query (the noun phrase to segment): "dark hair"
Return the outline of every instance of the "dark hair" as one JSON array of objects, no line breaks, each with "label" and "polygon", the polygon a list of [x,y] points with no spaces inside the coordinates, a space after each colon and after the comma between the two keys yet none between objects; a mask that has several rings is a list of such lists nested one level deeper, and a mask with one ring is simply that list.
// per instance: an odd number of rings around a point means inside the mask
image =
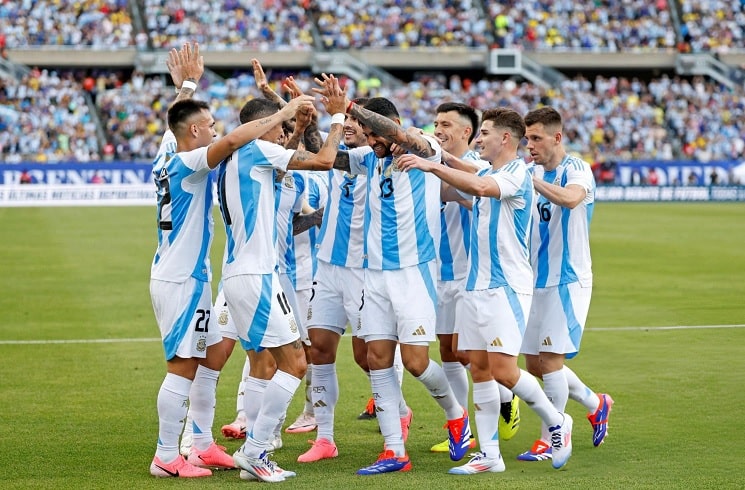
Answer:
[{"label": "dark hair", "polygon": [[478,131],[479,125],[479,117],[475,109],[463,103],[451,102],[446,102],[439,105],[436,109],[436,113],[456,112],[460,115],[469,119],[472,131],[469,136],[468,143],[471,143]]},{"label": "dark hair", "polygon": [[167,110],[167,117],[168,127],[175,133],[181,132],[181,126],[193,116],[205,110],[209,111],[209,104],[203,101],[194,99],[185,99],[176,102]]},{"label": "dark hair", "polygon": [[556,130],[560,131],[562,127],[562,119],[560,113],[553,108],[548,106],[544,106],[528,113],[525,117],[525,122],[526,126],[531,126],[537,124],[542,124],[546,127],[556,128]]},{"label": "dark hair", "polygon": [[262,98],[255,98],[245,103],[240,112],[239,119],[241,124],[242,124],[275,114],[281,109],[280,105],[276,102]]},{"label": "dark hair", "polygon": [[369,99],[368,99],[364,106],[364,108],[388,118],[401,118],[394,104],[388,99],[381,97],[374,97]]},{"label": "dark hair", "polygon": [[514,137],[520,140],[525,136],[526,126],[522,117],[515,111],[508,108],[501,107],[487,110],[482,114],[482,123],[490,119],[495,127],[499,127],[507,129],[511,132]]}]

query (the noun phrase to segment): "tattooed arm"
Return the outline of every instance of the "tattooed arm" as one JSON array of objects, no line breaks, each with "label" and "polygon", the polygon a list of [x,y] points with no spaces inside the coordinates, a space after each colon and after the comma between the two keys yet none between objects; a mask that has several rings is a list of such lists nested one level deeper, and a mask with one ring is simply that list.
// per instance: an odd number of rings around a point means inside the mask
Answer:
[{"label": "tattooed arm", "polygon": [[402,147],[408,151],[418,156],[425,158],[433,156],[435,151],[427,140],[419,133],[405,131],[403,127],[395,121],[387,117],[365,109],[353,103],[348,113],[357,119],[371,131]]},{"label": "tattooed arm", "polygon": [[297,235],[315,226],[321,227],[321,225],[324,212],[324,206],[310,213],[306,214],[297,213],[294,215],[292,224],[293,228],[293,235]]}]

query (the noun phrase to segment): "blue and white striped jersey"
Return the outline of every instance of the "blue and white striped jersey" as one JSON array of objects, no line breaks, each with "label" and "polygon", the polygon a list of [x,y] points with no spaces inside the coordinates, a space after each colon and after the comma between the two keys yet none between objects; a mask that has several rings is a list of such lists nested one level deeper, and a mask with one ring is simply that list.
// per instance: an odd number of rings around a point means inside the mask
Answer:
[{"label": "blue and white striped jersey", "polygon": [[[440,180],[433,174],[414,169],[408,172],[400,172],[391,157],[378,159],[372,151],[362,158],[350,156],[350,166],[353,173],[367,173],[368,179],[367,185],[368,193],[365,216],[365,250],[367,267],[378,270],[395,270],[428,262],[437,258],[440,238]],[[429,135],[424,135],[435,152],[428,160],[441,163],[441,149],[436,139]]]},{"label": "blue and white striped jersey", "polygon": [[565,208],[552,203],[542,195],[538,195],[537,202],[533,209],[533,222],[531,238],[531,260],[534,272],[536,288],[543,288],[577,282],[586,287],[592,285],[592,264],[589,241],[589,230],[594,208],[595,182],[590,165],[577,157],[567,155],[555,170],[543,172],[543,181],[563,187],[572,184],[578,185],[585,189],[587,194],[584,200],[573,209]]},{"label": "blue and white striped jersey", "polygon": [[[310,243],[309,235],[305,233],[293,236],[293,214],[302,212],[303,202],[307,197],[306,189],[307,185],[305,172],[288,171],[279,182],[275,182],[276,196],[277,248],[279,273],[287,274],[295,290],[306,289],[312,287]],[[298,285],[298,274],[302,281]]]},{"label": "blue and white striped jersey", "polygon": [[[307,198],[310,207],[316,210],[326,206],[328,202],[329,192],[329,172],[318,172],[312,171],[307,173]],[[310,282],[314,278],[317,268],[317,254],[318,250],[317,246],[319,233],[319,227],[313,226],[302,234],[308,234],[309,240],[310,254],[312,262],[312,268]]]},{"label": "blue and white striped jersey", "polygon": [[218,183],[218,193],[222,215],[226,228],[226,243],[225,262],[223,266],[223,278],[244,274],[268,274],[274,271],[277,265],[277,232],[275,202],[274,169],[285,170],[294,152],[274,143],[261,140],[255,140],[240,148],[219,166]]},{"label": "blue and white striped jersey", "polygon": [[[461,280],[468,275],[468,254],[470,242],[471,211],[456,202],[442,202],[441,211],[441,238],[439,250],[439,257],[438,280],[443,281]],[[477,152],[469,149],[460,159],[483,163],[483,169],[489,167],[489,163],[482,160]]]},{"label": "blue and white striped jersey", "polygon": [[[362,268],[364,261],[364,219],[367,194],[367,167],[362,174],[354,174],[334,169],[328,172],[329,186],[329,193],[322,224],[318,237],[317,252],[317,259],[337,266],[355,268]],[[373,151],[368,146],[348,150],[350,156],[350,160],[363,157]]]},{"label": "blue and white striped jersey", "polygon": [[487,176],[494,179],[500,187],[501,199],[474,197],[471,233],[471,246],[469,256],[469,274],[466,286],[466,290],[482,290],[510,286],[516,293],[531,294],[533,289],[532,271],[529,260],[529,239],[534,189],[531,176],[524,161],[518,158],[496,170],[490,168],[479,172],[479,176]]},{"label": "blue and white striped jersey", "polygon": [[209,258],[209,252],[212,240],[214,224],[211,211],[213,202],[211,170],[207,163],[207,147],[199,148],[189,152],[176,153],[176,139],[169,129],[164,135],[158,154],[153,163],[152,171],[157,190],[157,211],[158,245],[151,268],[151,278],[165,281],[182,282],[191,277],[204,281],[211,281],[211,266]]}]

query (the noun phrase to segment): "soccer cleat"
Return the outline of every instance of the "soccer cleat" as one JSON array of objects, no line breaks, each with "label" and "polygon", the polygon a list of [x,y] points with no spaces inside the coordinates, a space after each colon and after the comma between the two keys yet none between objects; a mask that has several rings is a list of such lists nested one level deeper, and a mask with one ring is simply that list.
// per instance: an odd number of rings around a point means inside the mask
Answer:
[{"label": "soccer cleat", "polygon": [[462,475],[468,475],[487,472],[494,472],[496,473],[505,471],[505,465],[501,455],[497,458],[487,458],[483,452],[471,453],[471,459],[464,465],[452,468],[448,472],[449,474]]},{"label": "soccer cleat", "polygon": [[285,432],[290,433],[302,433],[309,432],[315,430],[317,426],[314,415],[303,412],[298,417],[292,424],[285,429]]},{"label": "soccer cleat", "polygon": [[364,411],[358,415],[357,420],[368,420],[373,419],[377,417],[374,400],[372,397],[368,401]]},{"label": "soccer cleat", "polygon": [[400,418],[401,427],[403,442],[405,443],[408,438],[409,430],[413,417],[413,412],[411,408],[407,407],[407,416]]},{"label": "soccer cleat", "polygon": [[334,458],[338,456],[338,449],[334,442],[332,442],[325,438],[321,438],[314,441],[308,441],[313,445],[310,449],[298,457],[297,461],[301,463],[306,463],[318,461],[324,459]]},{"label": "soccer cleat", "polygon": [[195,466],[189,463],[180,454],[172,463],[163,463],[156,455],[150,466],[150,474],[156,477],[166,477],[191,478],[211,476],[212,472],[208,469]]},{"label": "soccer cleat", "polygon": [[204,468],[207,467],[219,469],[232,469],[236,467],[231,456],[225,453],[225,447],[218,445],[213,441],[207,449],[203,451],[198,450],[196,447],[192,447],[190,454],[187,459],[188,463]]},{"label": "soccer cleat", "polygon": [[270,460],[266,451],[262,452],[259,458],[248,457],[240,448],[233,454],[233,459],[236,466],[251,474],[259,480],[267,482],[280,482],[285,480],[291,472],[286,472],[277,466],[276,463]]},{"label": "soccer cleat", "polygon": [[224,425],[221,429],[223,436],[228,439],[245,439],[246,435],[246,421],[244,417],[237,417],[235,421],[230,424]]},{"label": "soccer cleat", "polygon": [[[240,480],[251,481],[259,481],[259,479],[248,471],[241,469],[239,474]],[[285,479],[288,478],[295,477],[296,473],[291,471],[285,470],[280,469],[282,468],[276,467],[277,470],[280,470]]]},{"label": "soccer cleat", "polygon": [[447,421],[446,426],[448,430],[449,442],[449,451],[451,460],[458,461],[462,459],[470,448],[472,434],[471,434],[468,415],[464,408],[463,417]]},{"label": "soccer cleat", "polygon": [[191,447],[193,442],[193,434],[190,432],[184,432],[181,437],[179,448],[179,453],[187,459],[191,451]]},{"label": "soccer cleat", "polygon": [[520,399],[514,394],[512,400],[501,404],[500,413],[500,417],[498,423],[499,439],[503,441],[510,440],[518,432],[520,423],[520,407],[519,409]]},{"label": "soccer cleat", "polygon": [[551,427],[549,427],[549,431],[551,439],[552,453],[552,466],[556,469],[562,468],[567,462],[571,456],[572,452],[572,445],[571,436],[573,421],[569,414],[563,413],[564,419],[562,424]]},{"label": "soccer cleat", "polygon": [[591,424],[593,429],[593,445],[596,447],[603,443],[608,433],[608,420],[614,401],[609,394],[598,394],[600,401],[598,409],[592,414],[588,414],[587,418]]},{"label": "soccer cleat", "polygon": [[[442,453],[449,453],[449,439],[448,439],[440,443],[433,445],[430,450],[431,452]],[[472,436],[470,440],[469,449],[474,449],[477,445],[476,439]]]},{"label": "soccer cleat", "polygon": [[406,472],[411,470],[412,466],[408,454],[401,457],[397,457],[392,450],[384,450],[379,456],[375,463],[369,466],[362,468],[356,472],[359,475],[373,475],[392,472]]},{"label": "soccer cleat", "polygon": [[521,461],[526,461],[530,462],[535,461],[541,461],[549,459],[552,459],[552,449],[550,445],[540,439],[535,441],[531,449],[518,455],[517,459]]}]

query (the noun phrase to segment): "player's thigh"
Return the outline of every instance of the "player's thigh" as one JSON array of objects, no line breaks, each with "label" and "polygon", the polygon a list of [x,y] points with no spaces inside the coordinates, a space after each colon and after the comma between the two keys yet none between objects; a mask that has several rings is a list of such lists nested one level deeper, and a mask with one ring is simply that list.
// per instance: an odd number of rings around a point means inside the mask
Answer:
[{"label": "player's thigh", "polygon": [[399,340],[400,343],[422,344],[435,341],[436,337],[437,294],[436,289],[436,265],[435,260],[427,263],[409,267],[395,271],[387,275],[386,282],[389,296],[394,309]]}]

